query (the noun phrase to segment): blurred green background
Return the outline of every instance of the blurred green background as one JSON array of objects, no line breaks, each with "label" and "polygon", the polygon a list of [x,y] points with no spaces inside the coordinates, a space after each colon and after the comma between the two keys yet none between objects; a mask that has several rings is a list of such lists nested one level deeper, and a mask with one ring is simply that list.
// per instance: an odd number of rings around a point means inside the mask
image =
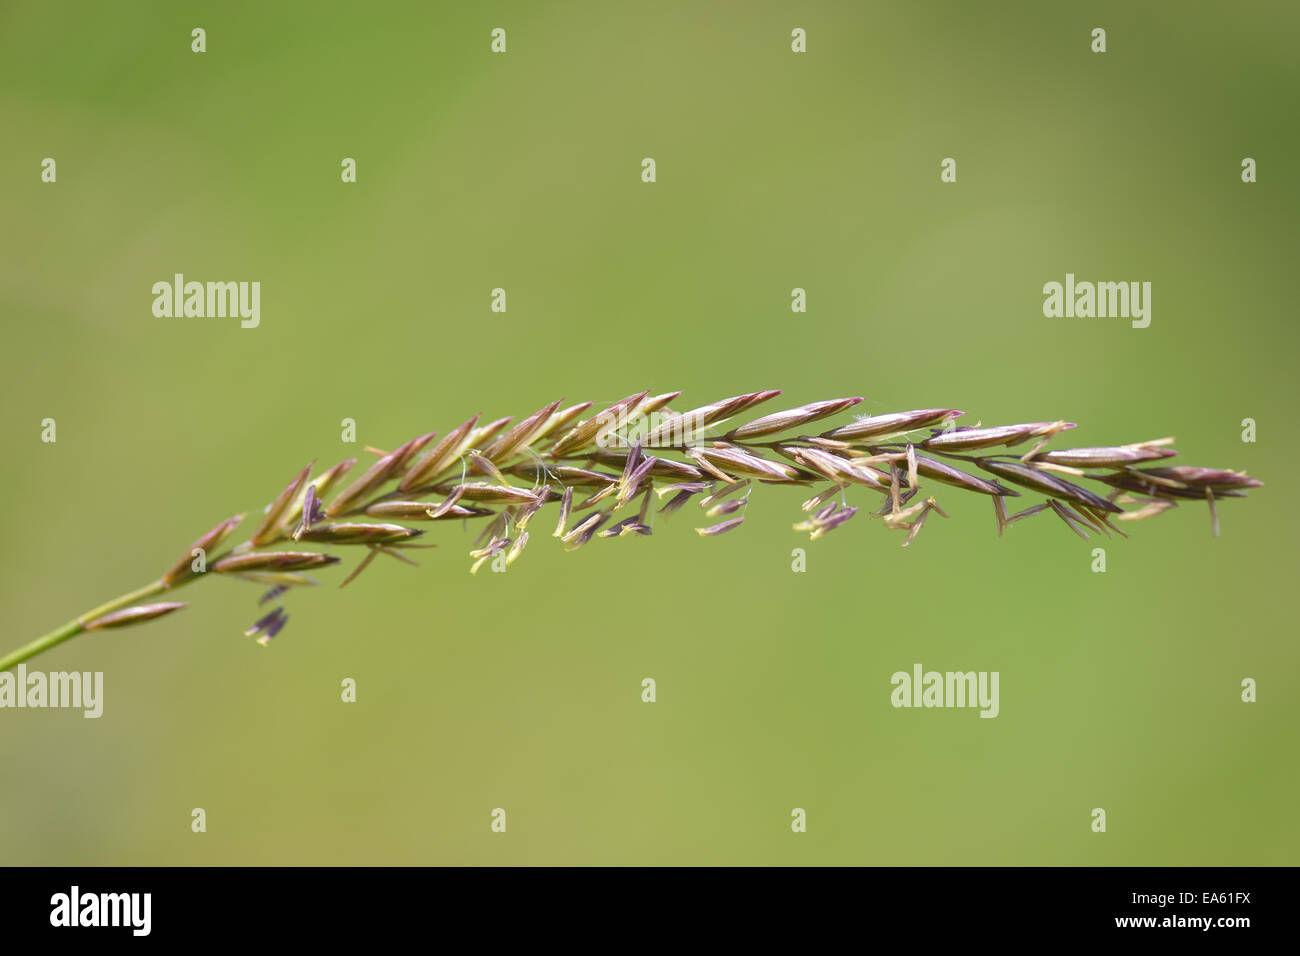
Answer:
[{"label": "blurred green background", "polygon": [[[819,398],[863,395],[862,413],[951,404],[986,424],[1068,417],[1080,446],[1176,435],[1185,463],[1244,468],[1269,486],[1222,507],[1222,538],[1195,504],[1132,527],[1132,539],[1084,543],[1046,516],[997,539],[987,503],[952,491],[914,548],[863,516],[815,544],[793,531],[800,491],[759,488],[740,531],[700,540],[686,511],[647,538],[600,541],[569,555],[543,532],[508,574],[467,574],[470,535],[440,525],[419,570],[384,561],[350,587],[290,595],[291,623],[268,650],[243,637],[258,590],[222,579],[185,590],[186,612],[137,629],[79,637],[29,666],[105,672],[105,716],[92,722],[76,711],[0,711],[0,862],[79,864],[1293,864],[1300,862],[1294,753],[1300,683],[1292,619],[1296,385],[1297,9],[1285,4],[851,4],[841,3],[132,4],[7,2],[0,10],[0,308],[4,315],[0,567],[5,650],[157,575],[219,518],[261,508],[306,461],[345,458],[339,421],[354,417],[360,443],[385,447],[476,413],[525,415],[551,399],[611,401],[638,389],[685,390],[679,409],[765,386],[787,390],[769,411]],[[919,662],[931,670],[999,670],[1002,714],[891,708],[889,676]],[[178,272],[197,280],[260,280],[262,322],[153,318],[151,285]],[[1153,323],[1043,318],[1043,283],[1079,279],[1152,281]],[[491,28],[507,29],[508,53],[489,53]],[[357,158],[358,183],[340,183],[341,158]],[[1241,678],[1259,680],[1258,703],[1240,702]],[[492,288],[507,288],[508,313],[489,312]],[[791,548],[808,548],[808,572],[791,573]],[[1240,182],[1244,156],[1259,161],[1258,184]],[[807,289],[808,314],[790,313],[792,288]],[[1089,52],[1094,26],[1108,30],[1108,53]],[[508,834],[489,832],[494,807],[508,810]],[[942,158],[957,159],[958,183],[939,182]],[[1107,809],[1108,833],[1090,832],[1091,808]],[[342,678],[358,681],[358,703],[339,702]],[[791,808],[807,809],[808,833],[791,833]],[[1089,571],[1095,545],[1107,548],[1108,573]],[[642,678],[658,680],[658,703],[640,702]],[[191,28],[207,29],[207,53],[191,53]],[[58,443],[40,443],[44,417],[57,419]],[[790,52],[792,28],[807,30],[808,53]],[[207,833],[190,832],[191,808],[207,810]],[[45,156],[57,159],[57,184],[39,181]],[[1244,417],[1258,421],[1258,443],[1241,442]],[[657,160],[657,183],[640,182],[645,156]]]}]

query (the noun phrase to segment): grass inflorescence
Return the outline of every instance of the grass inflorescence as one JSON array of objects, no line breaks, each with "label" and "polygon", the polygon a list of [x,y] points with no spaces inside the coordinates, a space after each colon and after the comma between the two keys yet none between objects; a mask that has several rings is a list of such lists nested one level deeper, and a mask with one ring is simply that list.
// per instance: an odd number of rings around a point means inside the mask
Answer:
[{"label": "grass inflorescence", "polygon": [[1126,533],[1114,522],[1140,521],[1192,499],[1207,502],[1215,536],[1219,531],[1216,503],[1263,484],[1243,472],[1163,464],[1176,454],[1169,438],[1111,446],[1049,449],[1049,443],[1076,425],[1060,420],[997,426],[957,426],[960,409],[933,408],[855,418],[839,427],[808,427],[856,407],[861,397],[818,401],[752,419],[723,431],[724,424],[781,393],[763,389],[678,413],[667,408],[681,393],[635,393],[592,415],[590,401],[561,409],[559,401],[548,404],[511,427],[511,417],[480,424],[476,415],[442,436],[426,432],[389,451],[368,448],[375,460],[347,483],[358,459],[348,458],[312,477],[313,464],[302,468],[264,511],[245,542],[220,550],[244,516],[228,517],[196,540],[156,582],[95,609],[0,660],[1,671],[84,631],[132,625],[181,609],[183,603],[137,603],[212,574],[255,583],[264,589],[259,604],[276,603],[245,632],[266,645],[289,619],[279,598],[292,589],[320,583],[308,574],[342,560],[312,547],[361,549],[363,555],[339,586],[348,584],[380,556],[414,564],[407,552],[423,546],[421,522],[458,521],[481,524],[469,554],[472,574],[489,560],[508,566],[518,559],[536,531],[533,518],[549,505],[557,517],[552,534],[570,551],[599,538],[652,535],[656,516],[668,517],[694,501],[704,515],[697,532],[710,538],[742,527],[752,491],[759,485],[792,485],[810,490],[795,528],[816,539],[844,525],[862,509],[847,503],[849,494],[868,496],[868,514],[913,543],[932,514],[946,517],[933,491],[956,489],[990,498],[999,536],[1018,521],[1049,512],[1080,537]]}]

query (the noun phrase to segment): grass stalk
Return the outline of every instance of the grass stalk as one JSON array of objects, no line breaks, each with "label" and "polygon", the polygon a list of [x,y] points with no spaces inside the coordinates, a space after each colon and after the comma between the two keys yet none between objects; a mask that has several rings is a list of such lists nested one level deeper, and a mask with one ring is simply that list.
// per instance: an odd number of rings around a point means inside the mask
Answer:
[{"label": "grass stalk", "polygon": [[67,622],[63,625],[35,639],[0,658],[0,672],[8,670],[88,630],[88,625],[112,613],[126,609],[143,600],[168,590],[169,586],[160,579],[138,589],[119,596]]}]

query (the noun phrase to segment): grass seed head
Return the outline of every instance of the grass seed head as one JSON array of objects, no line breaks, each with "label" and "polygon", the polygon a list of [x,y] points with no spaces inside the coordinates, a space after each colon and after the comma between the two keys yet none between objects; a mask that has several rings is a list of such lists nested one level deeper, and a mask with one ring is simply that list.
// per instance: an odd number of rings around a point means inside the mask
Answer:
[{"label": "grass seed head", "polygon": [[160,617],[186,607],[185,603],[171,602],[160,602],[131,607],[105,614],[83,624],[83,629],[88,631],[109,629],[134,625]]},{"label": "grass seed head", "polygon": [[193,569],[194,551],[201,550],[206,554],[212,552],[240,523],[244,517],[242,514],[233,516],[220,523],[197,539],[191,546],[162,577],[163,582],[170,586],[174,586],[196,574]]},{"label": "grass seed head", "polygon": [[921,409],[906,412],[892,413],[861,418],[849,424],[823,433],[822,437],[834,440],[858,442],[869,440],[880,440],[889,436],[898,435],[926,427],[941,426],[965,413],[955,409]]},{"label": "grass seed head", "polygon": [[[316,584],[304,571],[338,563],[335,556],[308,551],[268,551],[293,528],[296,540],[363,547],[365,554],[342,584],[351,582],[380,555],[414,564],[404,553],[422,533],[408,523],[485,517],[471,551],[472,570],[500,555],[508,566],[520,558],[529,539],[528,525],[548,504],[559,501],[555,534],[569,551],[600,539],[652,534],[654,495],[662,501],[658,514],[669,516],[696,497],[708,517],[725,519],[696,531],[711,538],[738,529],[757,500],[780,495],[780,490],[752,494],[757,485],[810,485],[813,493],[800,504],[806,518],[794,526],[816,539],[843,526],[864,507],[888,527],[907,532],[904,547],[912,545],[932,513],[948,517],[934,496],[921,499],[918,488],[927,481],[992,498],[998,535],[1019,521],[1050,510],[1076,535],[1123,533],[1110,516],[1133,522],[1167,511],[1183,498],[1207,501],[1215,534],[1219,533],[1219,504],[1263,485],[1240,471],[1176,465],[1136,466],[1173,457],[1172,439],[1050,450],[1046,444],[1074,424],[1061,421],[950,429],[961,410],[932,408],[864,417],[814,436],[799,433],[809,424],[848,411],[863,400],[856,397],[814,401],[737,424],[721,438],[705,438],[708,430],[781,394],[773,389],[745,393],[675,414],[667,409],[680,393],[635,392],[581,421],[594,405],[586,401],[559,411],[559,401],[545,405],[510,429],[508,416],[480,426],[474,415],[441,438],[429,431],[384,454],[322,508],[320,502],[357,462],[349,458],[310,481],[311,465],[299,472],[266,509],[248,541],[209,561],[210,570],[266,588],[261,601],[278,603],[246,632],[266,644],[282,630],[288,617],[278,602],[295,586]],[[203,577],[190,569],[193,549],[214,550],[237,528],[238,516],[217,524],[163,575],[154,594]],[[162,603],[125,608],[82,624],[89,629],[129,626],[176,610],[180,604]],[[1027,490],[1045,497],[1008,517],[1005,501]],[[1019,459],[1010,451],[971,458],[964,452],[1016,445],[1035,442]],[[1110,489],[1105,498],[1074,482],[1095,482]],[[927,427],[935,431],[917,442],[901,437]],[[662,416],[648,432],[640,430],[652,412]]]}]

